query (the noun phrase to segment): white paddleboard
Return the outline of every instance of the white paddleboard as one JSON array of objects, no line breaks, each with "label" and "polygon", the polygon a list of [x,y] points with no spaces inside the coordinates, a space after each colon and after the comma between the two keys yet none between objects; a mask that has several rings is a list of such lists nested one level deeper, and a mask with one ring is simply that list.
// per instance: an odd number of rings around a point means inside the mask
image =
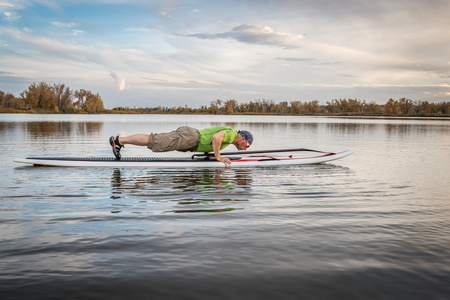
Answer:
[{"label": "white paddleboard", "polygon": [[[15,159],[14,162],[29,164],[36,166],[80,167],[101,167],[124,168],[132,167],[153,168],[207,168],[226,167],[223,163],[215,160],[215,158],[199,157],[123,157],[119,161],[113,157],[29,157]],[[231,167],[265,167],[313,164],[328,162],[342,158],[351,154],[356,150],[347,150],[339,153],[329,153],[312,156],[297,156],[285,154],[281,155],[268,155],[246,156],[244,151],[242,157],[232,156],[227,156],[225,152],[221,155],[230,158],[232,162]]]}]

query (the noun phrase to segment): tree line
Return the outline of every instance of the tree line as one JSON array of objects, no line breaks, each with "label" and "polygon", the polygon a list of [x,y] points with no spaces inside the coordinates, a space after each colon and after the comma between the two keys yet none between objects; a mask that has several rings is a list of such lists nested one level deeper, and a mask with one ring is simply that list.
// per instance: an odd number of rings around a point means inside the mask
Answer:
[{"label": "tree line", "polygon": [[101,113],[105,112],[101,95],[92,93],[91,91],[82,89],[74,91],[64,84],[54,84],[52,85],[42,82],[38,84],[36,83],[31,84],[28,88],[21,93],[19,97],[15,97],[13,94],[0,91],[0,108],[22,110],[34,110],[59,113],[75,113],[79,112],[92,113]]},{"label": "tree line", "polygon": [[0,107],[4,113],[12,109],[45,112],[68,113],[134,113],[167,114],[195,113],[200,114],[265,114],[288,115],[369,115],[410,116],[450,116],[450,102],[432,103],[425,101],[402,98],[395,100],[391,98],[383,105],[358,99],[335,99],[327,101],[325,105],[321,105],[318,100],[306,101],[282,101],[277,103],[273,100],[263,99],[242,103],[232,99],[224,101],[219,99],[212,101],[207,105],[195,108],[184,106],[167,107],[163,106],[151,107],[116,107],[111,110],[105,109],[100,95],[84,89],[74,91],[64,84],[55,84],[51,85],[43,82],[38,84],[33,83],[17,97],[11,94],[0,91]]},{"label": "tree line", "polygon": [[335,99],[327,101],[325,105],[321,105],[318,100],[308,101],[284,101],[276,103],[272,100],[263,99],[247,102],[249,103],[239,103],[235,100],[217,100],[211,101],[209,106],[203,106],[199,108],[191,108],[187,106],[169,107],[160,106],[151,108],[133,107],[117,107],[112,110],[116,112],[124,112],[166,114],[199,113],[200,114],[265,114],[288,115],[361,115],[374,116],[379,115],[402,116],[450,116],[450,102],[432,103],[425,101],[414,101],[404,98],[397,100],[391,98],[383,105],[358,99]]}]

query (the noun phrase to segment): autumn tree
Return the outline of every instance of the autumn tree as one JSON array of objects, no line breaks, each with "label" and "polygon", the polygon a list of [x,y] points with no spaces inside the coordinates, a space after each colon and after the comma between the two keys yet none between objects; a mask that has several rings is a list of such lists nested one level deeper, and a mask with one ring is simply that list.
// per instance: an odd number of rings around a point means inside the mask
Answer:
[{"label": "autumn tree", "polygon": [[434,112],[433,105],[434,104],[427,102],[429,101],[420,101],[418,106],[418,110],[419,114],[428,115],[429,115]]},{"label": "autumn tree", "polygon": [[5,92],[1,91],[0,92],[0,107],[6,107],[4,103]]},{"label": "autumn tree", "polygon": [[450,114],[450,102],[443,102],[437,105],[439,105],[439,112],[442,114]]},{"label": "autumn tree", "polygon": [[406,115],[412,114],[414,110],[414,105],[412,100],[404,98],[400,98],[398,102],[399,108],[399,112],[400,110],[401,114]]},{"label": "autumn tree", "polygon": [[390,98],[388,102],[384,105],[384,110],[385,114],[391,115],[395,115],[399,113],[400,109],[400,105],[398,101],[391,98]]},{"label": "autumn tree", "polygon": [[233,99],[234,100],[227,100],[224,105],[225,111],[225,113],[230,114],[234,113],[237,109],[237,101]]},{"label": "autumn tree", "polygon": [[33,108],[46,109],[54,109],[58,106],[54,98],[53,88],[49,85],[43,82],[39,84],[33,83],[28,88],[28,89],[21,93],[22,98],[25,100],[25,104],[29,107]]},{"label": "autumn tree", "polygon": [[99,113],[104,111],[103,101],[102,100],[99,94],[94,94],[90,91],[82,89],[81,89],[74,92],[74,95],[77,100],[74,104],[76,109],[90,113]]},{"label": "autumn tree", "polygon": [[273,112],[279,114],[287,114],[289,111],[288,103],[287,101],[283,101],[275,105],[274,109],[273,107]]},{"label": "autumn tree", "polygon": [[73,94],[71,90],[63,84],[54,84],[53,88],[54,90],[54,95],[56,104],[57,102],[57,107],[62,111],[68,111],[73,109],[72,102],[73,102],[72,95]]},{"label": "autumn tree", "polygon": [[210,112],[214,114],[217,114],[219,112],[222,101],[223,100],[218,99],[214,101],[211,101],[210,104]]},{"label": "autumn tree", "polygon": [[305,112],[309,114],[316,114],[320,113],[321,108],[320,107],[319,102],[318,100],[315,100],[305,103]]},{"label": "autumn tree", "polygon": [[301,112],[301,108],[302,102],[300,101],[291,101],[290,104],[291,106],[290,113],[295,114],[300,114]]},{"label": "autumn tree", "polygon": [[380,105],[376,104],[376,103],[372,101],[368,103],[366,103],[364,111],[365,112],[369,114],[377,114],[381,113],[381,109]]},{"label": "autumn tree", "polygon": [[13,108],[15,103],[14,98],[15,98],[12,94],[8,93],[4,93],[3,91],[0,91],[0,107],[7,108]]}]

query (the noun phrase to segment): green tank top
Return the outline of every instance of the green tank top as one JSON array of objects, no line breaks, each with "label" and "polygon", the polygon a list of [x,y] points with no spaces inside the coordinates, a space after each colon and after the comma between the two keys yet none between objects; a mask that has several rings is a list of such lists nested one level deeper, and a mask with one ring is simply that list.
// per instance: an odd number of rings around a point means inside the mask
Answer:
[{"label": "green tank top", "polygon": [[224,139],[222,143],[220,148],[221,150],[226,147],[230,144],[233,143],[237,136],[237,132],[231,128],[224,126],[209,128],[199,130],[200,134],[200,142],[198,147],[196,151],[199,152],[213,152],[212,139],[214,135],[221,131],[224,133]]}]

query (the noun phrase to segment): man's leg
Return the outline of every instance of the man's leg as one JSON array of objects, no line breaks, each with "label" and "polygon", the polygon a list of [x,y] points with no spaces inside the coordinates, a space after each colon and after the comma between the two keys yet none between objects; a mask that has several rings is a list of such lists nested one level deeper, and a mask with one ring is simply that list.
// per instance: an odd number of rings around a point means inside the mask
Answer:
[{"label": "man's leg", "polygon": [[150,135],[146,134],[134,134],[136,135],[126,136],[119,136],[119,143],[122,145],[130,144],[140,146],[147,146],[150,140]]}]

